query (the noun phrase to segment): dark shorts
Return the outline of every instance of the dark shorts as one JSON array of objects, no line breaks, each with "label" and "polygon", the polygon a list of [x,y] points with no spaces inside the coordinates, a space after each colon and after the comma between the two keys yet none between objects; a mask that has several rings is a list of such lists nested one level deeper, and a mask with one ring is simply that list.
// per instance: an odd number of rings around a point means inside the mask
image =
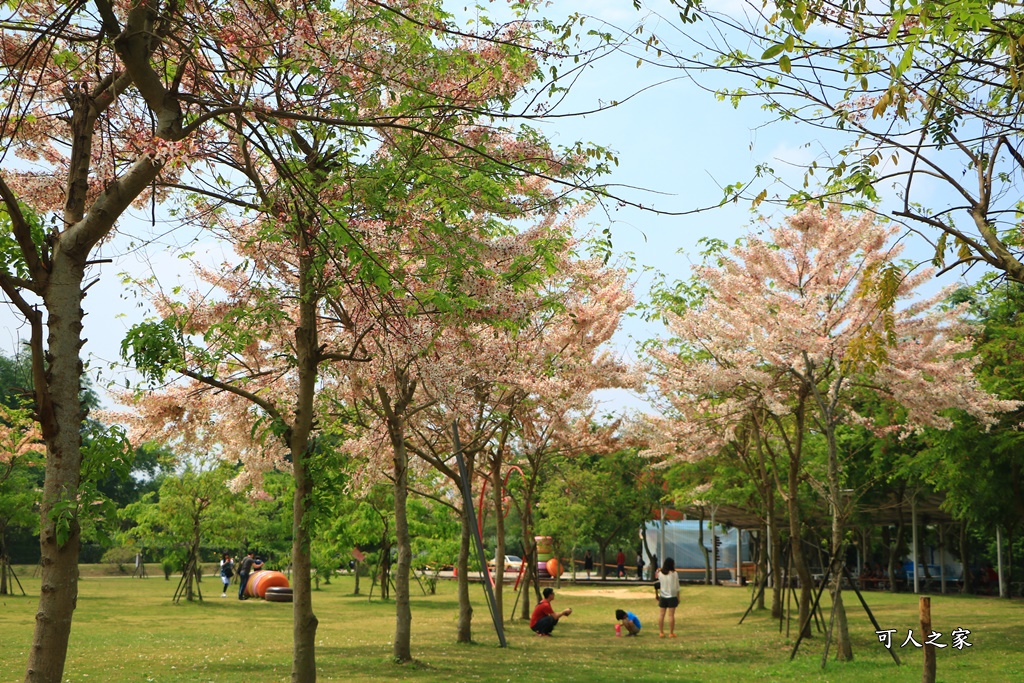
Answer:
[{"label": "dark shorts", "polygon": [[667,608],[676,608],[679,604],[679,600],[678,596],[670,598],[660,597],[659,595],[659,607],[664,609]]},{"label": "dark shorts", "polygon": [[533,631],[544,634],[550,634],[553,629],[557,624],[557,620],[551,615],[546,615],[538,620],[536,624],[532,628]]}]

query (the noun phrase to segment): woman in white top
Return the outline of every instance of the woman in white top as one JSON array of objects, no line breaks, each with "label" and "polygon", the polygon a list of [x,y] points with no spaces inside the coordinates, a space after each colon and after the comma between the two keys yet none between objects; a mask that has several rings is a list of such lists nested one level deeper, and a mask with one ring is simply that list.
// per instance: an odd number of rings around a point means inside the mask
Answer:
[{"label": "woman in white top", "polygon": [[679,580],[673,558],[666,558],[663,565],[657,574],[658,581],[655,586],[660,609],[659,626],[659,637],[665,637],[664,626],[666,611],[669,615],[669,637],[677,637],[674,632],[675,620],[675,610],[679,603]]}]

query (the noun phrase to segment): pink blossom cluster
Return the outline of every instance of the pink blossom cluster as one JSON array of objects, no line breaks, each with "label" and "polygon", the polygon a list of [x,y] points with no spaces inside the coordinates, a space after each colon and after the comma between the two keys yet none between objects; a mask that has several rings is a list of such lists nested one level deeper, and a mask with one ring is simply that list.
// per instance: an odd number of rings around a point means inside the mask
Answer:
[{"label": "pink blossom cluster", "polygon": [[30,453],[43,454],[45,450],[40,431],[37,424],[21,411],[14,411],[0,405],[0,464],[12,462]]},{"label": "pink blossom cluster", "polygon": [[827,418],[866,422],[852,407],[853,377],[906,408],[908,428],[949,427],[948,408],[962,409],[990,424],[996,414],[1016,408],[1016,402],[1000,400],[984,391],[973,374],[970,330],[959,309],[938,307],[946,292],[922,300],[915,290],[933,275],[930,270],[909,274],[898,272],[888,304],[884,274],[892,274],[902,246],[891,243],[896,229],[883,227],[870,213],[847,218],[836,205],[823,210],[809,206],[769,233],[769,240],[750,234],[742,245],[731,248],[718,265],[699,268],[696,273],[709,292],[702,305],[666,316],[672,339],[651,351],[652,377],[666,403],[665,416],[654,421],[657,437],[648,454],[662,457],[696,459],[712,455],[736,438],[735,427],[756,410],[779,416],[789,414],[800,386],[820,393],[840,411]]}]

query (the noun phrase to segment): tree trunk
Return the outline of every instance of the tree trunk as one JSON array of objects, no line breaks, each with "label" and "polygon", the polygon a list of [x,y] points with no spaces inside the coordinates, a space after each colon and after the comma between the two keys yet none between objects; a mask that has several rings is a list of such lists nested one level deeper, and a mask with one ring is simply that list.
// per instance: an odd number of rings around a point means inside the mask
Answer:
[{"label": "tree trunk", "polygon": [[841,570],[845,563],[845,554],[843,544],[843,534],[842,513],[834,503],[834,507],[831,542],[834,555],[830,559],[833,572],[831,590],[835,620],[834,631],[836,639],[837,651],[836,655],[839,661],[853,661],[852,645],[850,638],[847,618],[842,597],[842,582],[843,578]]},{"label": "tree trunk", "polygon": [[840,474],[838,448],[835,432],[835,420],[819,397],[820,408],[823,414],[822,418],[826,423],[826,434],[828,445],[828,460],[827,475],[832,514],[830,567],[832,568],[831,584],[830,588],[833,600],[834,630],[839,661],[853,661],[853,655],[846,614],[842,597],[842,585],[843,577],[841,570],[845,563],[844,524],[845,518],[845,505]]},{"label": "tree trunk", "polygon": [[[311,573],[310,540],[306,524],[306,503],[312,493],[313,485],[308,476],[306,445],[301,450],[295,449],[292,454],[295,483],[293,502],[292,586],[293,592],[293,662],[291,676],[292,683],[314,683],[316,679],[316,663],[315,648],[318,620],[313,610]],[[355,583],[358,594],[358,576]]]},{"label": "tree trunk", "polygon": [[[646,532],[646,521],[640,528],[642,547],[645,558],[645,573],[646,573],[653,577],[656,572],[657,567],[652,566],[653,553],[651,553]],[[645,580],[643,576],[641,576],[641,580]],[[575,572],[573,577],[575,581]]]},{"label": "tree trunk", "polygon": [[[80,399],[82,364],[79,356],[83,314],[81,307],[84,260],[67,255],[60,243],[55,249],[50,285],[43,296],[48,313],[45,380],[35,377],[39,421],[46,446],[45,476],[40,508],[41,590],[25,679],[26,683],[62,683],[73,613],[77,604],[78,557],[80,548],[80,529],[77,500],[81,477],[82,460],[80,426],[84,417]],[[34,325],[32,339],[34,374],[38,375],[42,365],[43,351],[41,331]]]},{"label": "tree trunk", "polygon": [[495,515],[495,524],[496,534],[494,586],[495,609],[498,621],[503,621],[503,600],[505,541],[503,491],[501,471],[501,460],[500,449],[496,449],[491,465],[491,486],[493,494]]},{"label": "tree trunk", "polygon": [[1006,597],[1011,599],[1014,574],[1014,532],[1015,526],[1012,524],[1007,527],[1007,546],[1008,550],[1005,577],[1005,583],[1007,590]]},{"label": "tree trunk", "polygon": [[710,552],[704,541],[704,508],[700,506],[700,511],[698,531],[698,545],[702,553],[705,568],[704,577],[704,585],[711,585],[711,567]]},{"label": "tree trunk", "polygon": [[299,272],[299,320],[295,332],[296,360],[298,383],[293,421],[287,432],[288,445],[292,458],[295,487],[293,502],[292,586],[293,590],[293,663],[291,677],[292,683],[316,683],[315,645],[318,622],[312,607],[311,563],[306,504],[313,492],[313,483],[308,474],[308,463],[314,416],[314,403],[320,358],[316,310],[318,300],[311,281],[314,271],[311,241],[304,221],[299,221],[296,231]]},{"label": "tree trunk", "polygon": [[[539,459],[530,461],[531,473],[527,480],[524,488],[521,515],[524,554],[523,559],[528,565],[523,577],[524,586],[522,586],[523,596],[521,608],[521,618],[528,621],[532,612],[532,605],[540,602],[541,596],[537,561],[536,544],[534,531],[533,512],[535,502],[534,495],[540,463]],[[535,598],[532,602],[528,599],[528,590],[532,586]]]},{"label": "tree trunk", "polygon": [[896,572],[896,561],[899,557],[902,546],[905,533],[905,527],[902,517],[902,509],[900,506],[896,537],[889,547],[888,564],[889,591],[893,593],[897,593]]},{"label": "tree trunk", "polygon": [[772,617],[782,619],[783,613],[784,593],[786,589],[784,582],[785,574],[782,537],[777,525],[777,517],[776,523],[772,525],[769,541],[772,548],[772,574],[773,578],[772,599]]},{"label": "tree trunk", "polygon": [[192,520],[193,526],[193,535],[191,539],[188,551],[188,558],[185,564],[184,578],[185,584],[185,597],[188,602],[194,601],[195,597],[195,590],[194,582],[197,582],[197,575],[199,568],[199,551],[201,539],[201,515],[200,504],[197,503],[197,507]]},{"label": "tree trunk", "polygon": [[973,578],[970,569],[969,544],[966,521],[961,521],[959,531],[959,541],[962,570],[962,582],[961,592],[965,594],[969,594],[973,593]]},{"label": "tree trunk", "polygon": [[412,660],[411,651],[411,639],[410,574],[412,557],[410,536],[407,515],[408,477],[408,457],[404,440],[404,419],[398,416],[393,427],[394,433],[400,437],[394,441],[394,496],[397,560],[394,576],[395,589],[396,619],[393,653],[396,662],[408,662]]},{"label": "tree trunk", "polygon": [[781,534],[775,500],[776,493],[771,481],[772,476],[765,466],[765,459],[758,438],[758,448],[761,477],[765,485],[765,497],[767,530],[767,548],[770,548],[770,568],[772,579],[771,613],[773,618],[781,619],[783,615],[784,592],[786,588],[783,584],[783,567],[784,563],[782,549]]},{"label": "tree trunk", "polygon": [[[6,536],[6,525],[0,525],[0,595],[8,595],[8,578],[7,573],[9,560],[7,556],[6,544],[5,540]],[[10,590],[13,592],[13,585]]]},{"label": "tree trunk", "polygon": [[379,578],[381,586],[381,598],[384,602],[390,599],[391,573],[391,550],[392,546],[389,541],[386,534],[381,546],[379,566]]},{"label": "tree trunk", "polygon": [[606,581],[607,575],[607,560],[606,555],[607,545],[603,543],[599,542],[599,556],[601,564],[601,579]]},{"label": "tree trunk", "polygon": [[[522,598],[520,608],[520,619],[529,620],[532,612],[532,604],[529,598],[529,590],[532,585],[536,591],[537,580],[536,559],[536,544],[532,532],[532,516],[525,506],[522,515],[523,523],[523,545],[524,549],[523,560],[527,565],[522,577],[521,584]],[[539,597],[532,602],[539,602]]]},{"label": "tree trunk", "polygon": [[[531,602],[529,596],[530,590],[536,580],[537,569],[535,561],[531,561],[527,565],[522,577],[520,588],[522,592],[522,597],[520,607],[520,620],[529,620],[532,614],[532,606],[537,600]],[[535,557],[535,549],[523,555],[524,562]]]},{"label": "tree trunk", "polygon": [[[794,566],[800,582],[800,589],[798,617],[798,624],[803,625],[804,637],[811,637],[810,618],[810,609],[813,598],[812,576],[807,566],[801,546],[802,542],[801,525],[796,497],[791,495],[788,502],[790,521],[791,552]],[[792,485],[796,485],[796,481],[791,481]],[[791,480],[795,478],[791,476]]]},{"label": "tree trunk", "polygon": [[463,505],[461,520],[461,532],[459,553],[457,563],[457,585],[459,609],[457,628],[457,643],[472,643],[472,631],[471,626],[473,610],[470,600],[469,579],[469,558],[473,531],[470,529],[469,514],[466,508],[468,502]]},{"label": "tree trunk", "polygon": [[798,630],[802,624],[803,637],[807,638],[812,637],[812,631],[810,626],[811,606],[813,598],[813,580],[805,559],[802,547],[802,524],[799,506],[799,489],[802,461],[802,448],[804,431],[807,393],[803,390],[798,398],[798,403],[795,413],[795,424],[793,444],[789,459],[787,477],[787,510],[789,517],[791,553],[793,564],[800,582],[800,592],[798,610]]},{"label": "tree trunk", "polygon": [[[757,547],[758,558],[757,559],[757,572],[756,570],[757,581],[756,585],[760,586],[766,579],[769,566],[768,559],[768,548],[770,541],[767,532],[767,525],[762,524],[758,532]],[[765,610],[765,597],[763,591],[759,591],[759,595],[756,606],[758,610]]]}]

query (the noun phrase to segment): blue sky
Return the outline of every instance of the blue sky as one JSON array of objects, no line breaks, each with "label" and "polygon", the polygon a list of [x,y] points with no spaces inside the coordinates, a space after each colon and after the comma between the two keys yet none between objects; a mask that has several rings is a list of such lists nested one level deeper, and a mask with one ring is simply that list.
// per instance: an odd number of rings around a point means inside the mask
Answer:
[{"label": "blue sky", "polygon": [[[619,164],[608,182],[639,189],[617,189],[627,199],[668,212],[688,211],[719,202],[723,185],[748,178],[757,164],[766,162],[781,173],[794,161],[807,160],[822,147],[807,129],[792,123],[765,125],[765,116],[753,100],[737,110],[673,72],[647,65],[637,68],[635,57],[619,53],[584,71],[562,111],[584,111],[614,100],[626,102],[601,113],[538,124],[555,142],[568,145],[580,139],[608,146],[618,152]],[[119,344],[125,330],[148,313],[143,303],[121,285],[118,272],[146,273],[152,270],[168,283],[186,270],[173,252],[133,249],[132,234],[147,235],[153,231],[142,215],[122,220],[119,237],[101,249],[101,256],[115,261],[93,270],[101,278],[86,297],[85,350],[93,369],[110,378],[106,365],[117,360]],[[616,252],[633,254],[637,265],[649,267],[678,279],[687,277],[691,261],[679,251],[695,254],[700,237],[711,236],[732,241],[747,231],[753,221],[747,205],[737,204],[697,214],[676,217],[624,206],[608,214],[596,209],[589,218],[599,230],[610,224]],[[620,27],[630,27],[645,16],[651,27],[668,35],[674,31],[632,8],[632,0],[557,0],[547,10],[553,18],[577,10]],[[193,242],[197,233],[188,230],[169,233],[160,241],[165,245],[205,252],[210,263],[221,260],[219,245],[208,242]],[[0,310],[0,350],[9,355],[27,333],[8,310]],[[617,341],[626,357],[634,357],[629,337],[646,338],[659,331],[632,318]],[[642,406],[640,401],[617,392],[603,396],[608,410]],[[642,278],[637,282],[637,296],[642,298],[650,279]],[[927,255],[923,242],[909,253]],[[663,0],[647,4],[667,9],[669,4]],[[721,0],[715,7],[724,10],[730,0]],[[597,19],[588,21],[584,26],[598,28]],[[653,86],[629,100],[634,93]]]}]

